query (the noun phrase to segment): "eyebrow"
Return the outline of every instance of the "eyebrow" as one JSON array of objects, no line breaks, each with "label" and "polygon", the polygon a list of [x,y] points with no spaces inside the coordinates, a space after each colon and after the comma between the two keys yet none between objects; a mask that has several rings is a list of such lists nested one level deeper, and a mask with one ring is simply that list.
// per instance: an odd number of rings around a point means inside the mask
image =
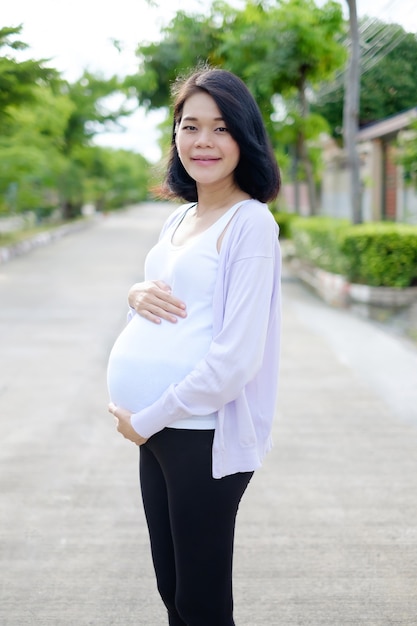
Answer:
[{"label": "eyebrow", "polygon": [[[193,116],[187,115],[182,118],[182,120],[191,121],[198,121],[198,118]],[[225,121],[223,117],[221,116],[219,117],[217,117],[213,118],[213,121]]]}]

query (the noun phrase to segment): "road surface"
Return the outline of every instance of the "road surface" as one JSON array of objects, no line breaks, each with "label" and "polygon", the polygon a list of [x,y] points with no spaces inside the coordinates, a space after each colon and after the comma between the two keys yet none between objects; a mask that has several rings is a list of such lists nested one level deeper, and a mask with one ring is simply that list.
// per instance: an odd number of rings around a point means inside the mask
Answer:
[{"label": "road surface", "polygon": [[[109,351],[125,320],[127,288],[142,277],[143,260],[171,206],[146,204],[100,219],[90,227],[0,266],[0,418],[1,422],[0,473],[0,625],[5,626],[164,626],[166,616],[156,592],[137,480],[137,449],[115,433],[113,418],[107,413],[106,364]],[[417,353],[413,346],[346,312],[328,308],[286,271],[284,277],[284,323],[280,393],[274,437],[276,445],[255,477],[241,505],[236,540],[235,575],[236,622],[238,626],[417,626]]]}]

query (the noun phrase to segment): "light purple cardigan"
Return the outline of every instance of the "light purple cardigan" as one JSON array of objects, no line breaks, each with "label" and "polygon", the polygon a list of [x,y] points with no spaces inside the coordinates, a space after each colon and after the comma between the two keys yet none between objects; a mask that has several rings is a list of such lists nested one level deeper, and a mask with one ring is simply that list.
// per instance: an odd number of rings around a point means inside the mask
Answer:
[{"label": "light purple cardigan", "polygon": [[[143,437],[149,438],[174,421],[194,415],[204,415],[218,411],[212,453],[212,470],[214,479],[238,472],[252,471],[261,466],[263,458],[272,446],[271,432],[277,396],[281,313],[280,282],[281,258],[278,240],[278,228],[266,204],[253,200],[243,204],[232,219],[223,239],[219,257],[219,266],[213,301],[213,339],[208,353],[180,383],[171,385],[156,402],[131,416],[132,427]],[[161,233],[161,237],[184,209],[180,207],[167,221]]]}]

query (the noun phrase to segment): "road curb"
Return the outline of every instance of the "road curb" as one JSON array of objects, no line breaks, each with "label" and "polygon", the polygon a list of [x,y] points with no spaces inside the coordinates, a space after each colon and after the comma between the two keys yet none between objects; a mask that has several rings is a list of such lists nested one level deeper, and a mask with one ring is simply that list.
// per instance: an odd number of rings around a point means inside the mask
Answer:
[{"label": "road curb", "polygon": [[73,223],[68,223],[40,233],[32,237],[9,246],[0,246],[0,265],[4,264],[15,258],[26,254],[39,247],[49,244],[66,236],[80,231],[95,224],[102,216],[96,216],[85,218]]}]

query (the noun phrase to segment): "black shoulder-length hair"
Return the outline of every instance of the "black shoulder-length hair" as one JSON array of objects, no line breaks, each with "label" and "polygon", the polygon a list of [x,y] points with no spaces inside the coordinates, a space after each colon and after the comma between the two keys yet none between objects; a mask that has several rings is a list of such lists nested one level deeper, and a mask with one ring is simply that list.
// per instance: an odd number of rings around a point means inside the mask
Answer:
[{"label": "black shoulder-length hair", "polygon": [[173,85],[174,106],[172,140],[167,170],[163,190],[166,196],[180,198],[190,202],[197,202],[197,190],[195,181],[188,175],[179,158],[175,142],[176,130],[181,120],[184,104],[187,99],[196,93],[203,91],[212,97],[216,103],[231,135],[238,144],[240,151],[240,159],[234,173],[236,185],[253,198],[263,202],[273,201],[278,194],[280,187],[280,174],[270,142],[266,132],[258,105],[244,82],[234,74],[225,70],[209,68],[196,71],[183,82],[178,81]]}]

